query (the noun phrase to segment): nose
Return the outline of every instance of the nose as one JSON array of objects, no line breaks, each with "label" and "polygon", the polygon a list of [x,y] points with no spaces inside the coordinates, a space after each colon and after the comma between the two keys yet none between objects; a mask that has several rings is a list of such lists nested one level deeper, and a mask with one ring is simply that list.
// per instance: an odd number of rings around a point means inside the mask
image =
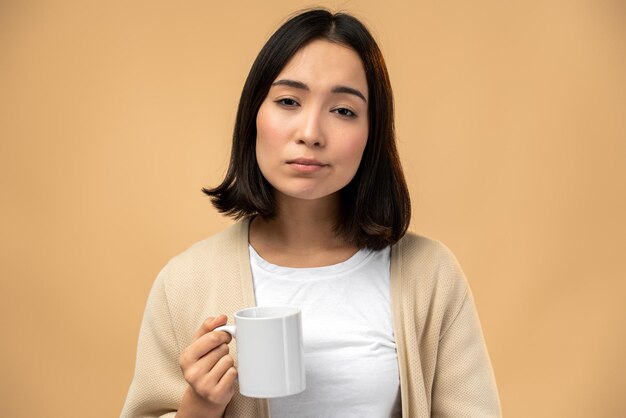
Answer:
[{"label": "nose", "polygon": [[313,109],[311,108],[306,111],[301,113],[302,119],[300,122],[301,129],[299,131],[297,138],[297,143],[305,145],[309,147],[322,147],[325,145],[325,141],[322,116],[322,112],[318,109]]}]

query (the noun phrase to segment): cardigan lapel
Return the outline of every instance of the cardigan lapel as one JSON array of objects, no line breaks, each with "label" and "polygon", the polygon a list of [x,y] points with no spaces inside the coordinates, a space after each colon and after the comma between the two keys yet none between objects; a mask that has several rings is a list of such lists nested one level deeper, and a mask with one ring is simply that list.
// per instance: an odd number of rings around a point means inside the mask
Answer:
[{"label": "cardigan lapel", "polygon": [[[256,306],[256,301],[250,264],[249,243],[249,229],[250,219],[247,218],[235,225],[236,241],[237,263],[239,272],[242,295],[243,303],[244,307],[249,307]],[[256,410],[255,417],[266,418],[270,418],[269,403],[267,399],[260,399],[248,398],[236,393],[232,401],[241,402],[252,402]]]},{"label": "cardigan lapel", "polygon": [[402,286],[402,260],[403,238],[399,242],[392,246],[391,251],[390,282],[391,303],[394,335],[395,336],[399,370],[402,411],[402,417],[407,418],[410,416],[409,405],[409,401],[407,367],[407,357],[405,339],[405,330],[403,325],[406,323],[405,315],[402,304],[404,298]]},{"label": "cardigan lapel", "polygon": [[237,258],[240,274],[242,294],[245,307],[249,307],[256,306],[256,301],[254,291],[250,262],[249,245],[249,229],[250,219],[246,217],[246,219],[238,223],[237,240]]}]

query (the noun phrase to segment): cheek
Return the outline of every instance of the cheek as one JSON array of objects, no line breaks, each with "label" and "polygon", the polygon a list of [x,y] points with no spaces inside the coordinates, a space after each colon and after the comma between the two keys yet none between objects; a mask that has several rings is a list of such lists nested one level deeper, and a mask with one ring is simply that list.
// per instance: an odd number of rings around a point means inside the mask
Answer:
[{"label": "cheek", "polygon": [[285,125],[271,108],[272,103],[264,102],[259,109],[256,120],[256,126],[257,132],[255,152],[258,166],[264,177],[269,180],[277,165],[280,161],[280,156],[277,150],[281,148],[280,145],[286,136]]},{"label": "cheek", "polygon": [[350,152],[355,155],[358,155],[358,160],[360,160],[366,145],[367,141],[367,136],[363,137],[361,136],[355,140],[351,145],[350,143]]},{"label": "cheek", "polygon": [[283,135],[284,137],[284,123],[282,123],[274,112],[272,112],[267,103],[263,103],[258,112],[256,120],[257,136],[257,150],[260,146],[269,145],[274,142],[278,142]]},{"label": "cheek", "polygon": [[368,133],[367,128],[361,129],[354,132],[342,142],[341,149],[341,154],[346,164],[353,166],[355,172],[360,163],[367,141]]}]

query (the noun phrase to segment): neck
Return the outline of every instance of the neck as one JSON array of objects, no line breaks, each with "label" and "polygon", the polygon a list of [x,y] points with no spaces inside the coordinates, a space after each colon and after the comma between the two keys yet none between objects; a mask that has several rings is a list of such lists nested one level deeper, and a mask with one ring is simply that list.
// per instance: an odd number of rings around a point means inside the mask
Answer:
[{"label": "neck", "polygon": [[270,219],[254,219],[267,235],[265,240],[269,243],[292,248],[308,248],[326,246],[331,243],[335,245],[338,238],[335,234],[334,229],[339,209],[339,198],[337,194],[314,200],[308,200],[298,199],[276,193],[276,198],[278,209],[276,218]]},{"label": "neck", "polygon": [[344,238],[336,235],[334,229],[339,211],[339,195],[335,194],[321,199],[313,200],[297,199],[282,195],[277,195],[278,212],[276,218],[266,219],[259,217],[254,218],[250,227],[249,242],[262,257],[275,264],[297,266],[325,265],[344,260],[355,252],[356,248],[345,242]]}]

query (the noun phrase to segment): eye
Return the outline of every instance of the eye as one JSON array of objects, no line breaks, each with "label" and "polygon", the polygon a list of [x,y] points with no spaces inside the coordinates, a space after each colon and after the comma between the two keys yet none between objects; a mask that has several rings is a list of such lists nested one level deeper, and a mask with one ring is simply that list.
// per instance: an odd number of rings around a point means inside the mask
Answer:
[{"label": "eye", "polygon": [[342,116],[348,118],[356,118],[357,115],[352,111],[350,109],[344,108],[337,108],[339,109],[335,109],[332,111]]},{"label": "eye", "polygon": [[289,98],[283,98],[276,101],[279,105],[286,107],[294,107],[299,105],[299,103],[293,99]]}]

